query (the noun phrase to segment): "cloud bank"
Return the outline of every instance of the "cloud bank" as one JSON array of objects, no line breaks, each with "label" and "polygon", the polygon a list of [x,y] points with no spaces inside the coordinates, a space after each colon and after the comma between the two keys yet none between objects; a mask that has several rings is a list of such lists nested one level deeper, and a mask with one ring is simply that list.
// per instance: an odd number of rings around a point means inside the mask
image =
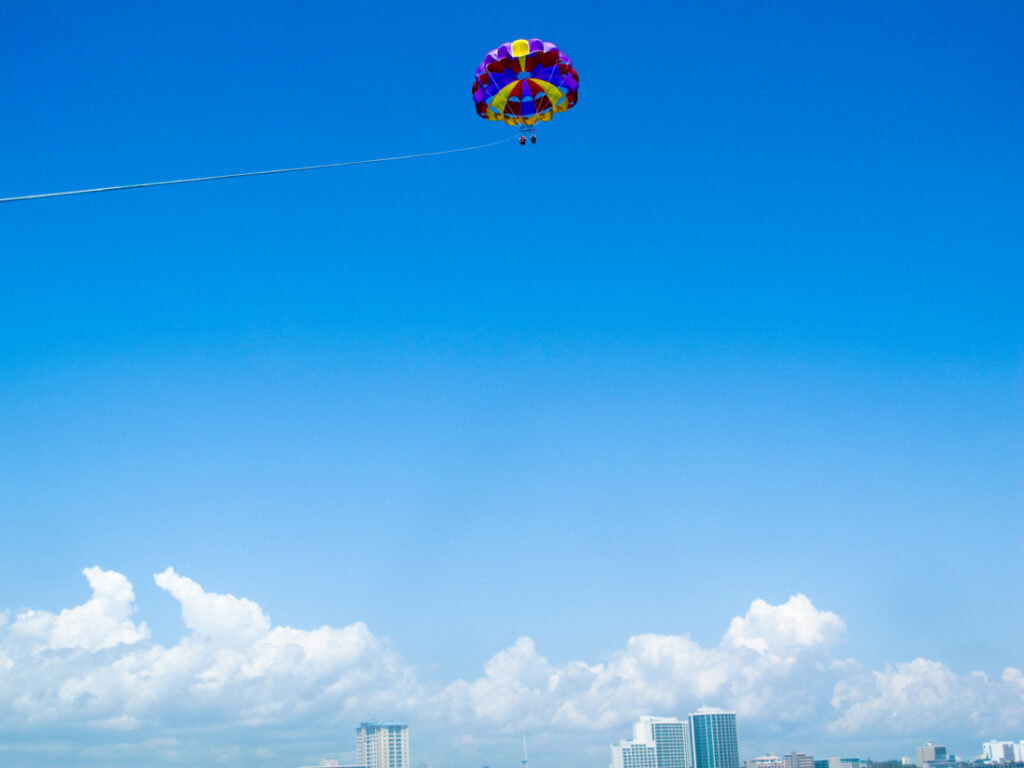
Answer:
[{"label": "cloud bank", "polygon": [[[624,649],[614,652],[606,663],[590,664],[579,661],[555,667],[539,655],[531,639],[525,637],[495,656],[486,664],[483,676],[472,682],[459,680],[449,686],[436,698],[453,721],[461,723],[486,722],[516,732],[531,728],[604,729],[623,724],[643,713],[680,711],[704,696],[727,702],[743,717],[758,717],[771,708],[773,717],[804,715],[815,661],[845,632],[844,622],[834,613],[817,610],[805,595],[796,595],[776,607],[756,599],[744,616],[734,618],[719,646],[705,649],[685,635],[640,635],[630,638]],[[779,706],[783,699],[787,705],[783,712]]]},{"label": "cloud bank", "polygon": [[274,625],[254,601],[205,591],[195,582],[170,568],[155,576],[156,583],[178,600],[187,633],[171,648],[150,642],[147,625],[133,622],[134,594],[128,579],[117,573],[90,567],[84,571],[94,596],[82,605],[57,614],[26,610],[0,631],[0,728],[13,729],[53,722],[61,725],[125,729],[148,726],[224,723],[254,726],[287,723],[327,711],[341,718],[360,718],[365,711],[408,710],[419,697],[412,670],[360,621],[341,628],[325,626],[309,631]]},{"label": "cloud bank", "polygon": [[[970,725],[989,730],[1024,729],[1024,672],[1009,666],[994,680],[978,671],[960,675],[939,661],[918,658],[872,670],[851,659],[834,658],[832,651],[845,634],[845,621],[798,593],[777,606],[756,598],[743,615],[733,618],[718,644],[705,648],[686,635],[638,634],[600,660],[551,663],[527,636],[493,655],[477,678],[433,686],[418,681],[416,670],[363,623],[304,630],[274,624],[255,601],[212,592],[169,567],[154,580],[180,604],[185,631],[176,645],[154,643],[145,621],[137,621],[133,585],[120,573],[93,567],[83,571],[93,592],[89,601],[56,614],[32,609],[0,617],[0,732],[25,736],[35,729],[148,731],[174,728],[178,734],[199,728],[276,727],[327,721],[346,727],[374,712],[457,729],[461,734],[536,731],[596,731],[622,727],[642,713],[685,713],[703,699],[734,710],[746,722],[808,721],[839,737],[870,733],[904,734]],[[163,751],[180,757],[177,739]]]}]

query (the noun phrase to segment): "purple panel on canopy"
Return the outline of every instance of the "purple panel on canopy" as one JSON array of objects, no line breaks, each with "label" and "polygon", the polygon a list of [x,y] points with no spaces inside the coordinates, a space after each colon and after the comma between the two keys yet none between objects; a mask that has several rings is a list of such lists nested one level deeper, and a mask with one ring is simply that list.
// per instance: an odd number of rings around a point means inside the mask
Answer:
[{"label": "purple panel on canopy", "polygon": [[504,70],[497,73],[490,73],[490,78],[495,87],[495,92],[496,92],[510,83],[517,80],[516,74],[510,70]]}]

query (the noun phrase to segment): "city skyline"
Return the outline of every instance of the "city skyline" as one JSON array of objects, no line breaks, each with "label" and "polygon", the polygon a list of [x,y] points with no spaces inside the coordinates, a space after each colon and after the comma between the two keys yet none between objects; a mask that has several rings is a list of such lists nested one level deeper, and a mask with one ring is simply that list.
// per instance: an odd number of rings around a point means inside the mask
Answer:
[{"label": "city skyline", "polygon": [[[816,697],[826,702],[839,691],[853,690],[860,677],[877,680],[881,674],[827,652],[846,630],[844,620],[799,595],[778,606],[755,600],[744,615],[734,617],[718,646],[703,649],[685,636],[636,636],[606,664],[581,661],[549,662],[526,636],[493,655],[476,679],[434,682],[402,657],[400,651],[361,623],[307,630],[274,624],[256,602],[224,593],[214,593],[170,568],[154,577],[155,584],[178,602],[188,633],[173,647],[155,643],[144,615],[137,616],[133,583],[117,572],[93,568],[84,571],[94,595],[89,601],[56,613],[31,609],[15,615],[4,625],[6,684],[17,686],[23,707],[61,706],[64,715],[108,727],[109,715],[97,707],[116,706],[130,728],[145,732],[152,712],[171,707],[184,725],[201,716],[203,710],[178,696],[172,682],[218,664],[221,679],[208,686],[208,704],[238,708],[238,718],[254,724],[287,718],[311,718],[318,744],[331,744],[325,724],[350,713],[358,716],[364,698],[378,702],[374,707],[420,719],[425,757],[435,756],[443,743],[480,755],[507,730],[534,732],[541,748],[561,731],[560,741],[588,748],[594,721],[609,721],[610,705],[649,686],[651,697],[670,684],[682,707],[707,698],[706,678],[713,674],[732,687],[726,698],[742,702],[746,734],[742,754],[751,756],[779,738],[771,734],[788,707],[804,708]],[[790,721],[791,740],[809,746],[835,744],[827,753],[878,754],[874,733],[884,726],[876,720],[852,729],[859,702],[853,702],[848,710],[837,710],[830,720]],[[974,694],[989,695],[994,715],[1014,706],[1014,687],[979,687],[984,681],[976,674],[969,678]],[[664,660],[691,659],[683,677],[665,677]],[[949,673],[932,665],[901,667],[902,686],[920,669]],[[962,694],[954,688],[949,699],[936,701],[946,718]],[[116,693],[130,684],[134,689],[127,711]],[[651,716],[646,726],[649,730],[673,720]],[[656,749],[651,760],[632,768],[656,768]],[[735,688],[736,679],[751,678],[750,688]],[[537,729],[542,721],[558,725],[555,730]],[[970,741],[990,741],[988,730]],[[771,698],[759,697],[771,680]],[[45,668],[45,686],[36,682]],[[322,691],[310,698],[301,690]],[[320,756],[337,752],[321,748]]]},{"label": "city skyline", "polygon": [[[611,768],[695,768],[701,760],[706,767],[715,751],[714,741],[727,764],[739,754],[735,714],[705,705],[683,719],[671,716],[642,715],[633,724],[633,738],[621,740],[611,745]],[[857,768],[910,766],[916,768],[982,768],[986,766],[1018,766],[1024,763],[1024,739],[1019,741],[993,740],[983,742],[980,753],[970,756],[949,754],[945,746],[929,741],[914,748],[914,756],[889,757],[879,760],[868,757],[843,757],[835,755],[821,758],[794,750],[780,756],[773,751],[741,761],[744,768]],[[395,721],[366,721],[357,728],[357,760],[348,765],[339,758],[320,758],[316,764],[299,768],[383,768],[377,757],[382,751],[368,746],[373,739],[391,745],[390,758],[393,768],[407,767],[409,724]],[[692,748],[694,736],[702,733],[708,738],[708,747],[701,756]],[[526,734],[523,734],[521,766],[527,767]],[[504,765],[503,760],[492,760],[493,765]],[[705,724],[694,726],[703,718]],[[715,764],[722,768],[723,760]]]}]

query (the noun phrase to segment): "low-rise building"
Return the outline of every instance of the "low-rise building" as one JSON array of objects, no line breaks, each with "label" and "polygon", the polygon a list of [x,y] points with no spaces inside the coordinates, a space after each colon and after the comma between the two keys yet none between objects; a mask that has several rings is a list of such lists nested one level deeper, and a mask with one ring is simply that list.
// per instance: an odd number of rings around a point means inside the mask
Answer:
[{"label": "low-rise building", "polygon": [[[826,768],[867,768],[871,765],[872,761],[867,759],[863,759],[858,757],[829,757],[826,762]],[[818,768],[819,761],[815,760],[815,768]]]},{"label": "low-rise building", "polygon": [[769,754],[744,761],[745,763],[745,768],[787,768],[785,760],[777,755],[773,754]]},{"label": "low-rise building", "polygon": [[650,743],[637,742],[632,740],[622,740],[617,744],[611,745],[611,768],[657,768],[657,754],[654,744]]},{"label": "low-rise building", "polygon": [[815,768],[815,761],[813,756],[794,751],[784,756],[785,768]]},{"label": "low-rise building", "polygon": [[1024,762],[1024,741],[1016,742],[1008,741],[994,740],[983,743],[983,749],[982,758],[985,762],[994,763],[1005,763]]}]

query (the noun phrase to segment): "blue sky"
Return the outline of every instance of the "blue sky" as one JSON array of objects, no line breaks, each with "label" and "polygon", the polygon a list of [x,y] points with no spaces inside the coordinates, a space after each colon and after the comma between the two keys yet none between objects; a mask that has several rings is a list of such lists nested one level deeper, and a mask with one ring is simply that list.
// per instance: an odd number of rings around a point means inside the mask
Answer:
[{"label": "blue sky", "polygon": [[[742,754],[796,749],[896,757],[928,737],[973,755],[984,738],[1024,738],[1024,684],[1005,669],[1021,669],[1022,402],[1024,189],[1021,6],[1011,3],[590,4],[584,7],[308,3],[38,4],[7,4],[0,18],[0,196],[440,150],[497,140],[508,130],[475,117],[469,95],[474,68],[487,50],[521,35],[553,40],[573,58],[582,79],[579,106],[539,130],[539,144],[356,168],[0,206],[0,610],[8,610],[0,636],[0,719],[5,765],[65,764],[69,744],[82,760],[118,766],[154,754],[169,763],[288,766],[351,749],[351,729],[362,717],[403,717],[414,724],[413,758],[455,767],[515,761],[520,730],[537,739],[536,765],[605,765],[608,740],[625,737],[636,713],[685,714],[701,699],[739,710]],[[316,669],[310,689],[289,666],[251,695],[294,704],[259,716],[229,706],[232,678],[204,717],[176,701],[225,653],[224,636],[262,636],[262,615],[297,632],[366,625],[327,644],[357,655]],[[111,682],[117,658],[140,666],[177,647],[196,659],[143,706]],[[656,665],[636,680],[619,673],[635,636],[689,639],[672,675]],[[578,661],[612,674],[548,696],[530,694]],[[207,604],[242,606],[223,632],[200,619]],[[87,679],[89,695],[49,703],[60,684]],[[884,681],[904,676],[921,695],[900,698]]]}]

